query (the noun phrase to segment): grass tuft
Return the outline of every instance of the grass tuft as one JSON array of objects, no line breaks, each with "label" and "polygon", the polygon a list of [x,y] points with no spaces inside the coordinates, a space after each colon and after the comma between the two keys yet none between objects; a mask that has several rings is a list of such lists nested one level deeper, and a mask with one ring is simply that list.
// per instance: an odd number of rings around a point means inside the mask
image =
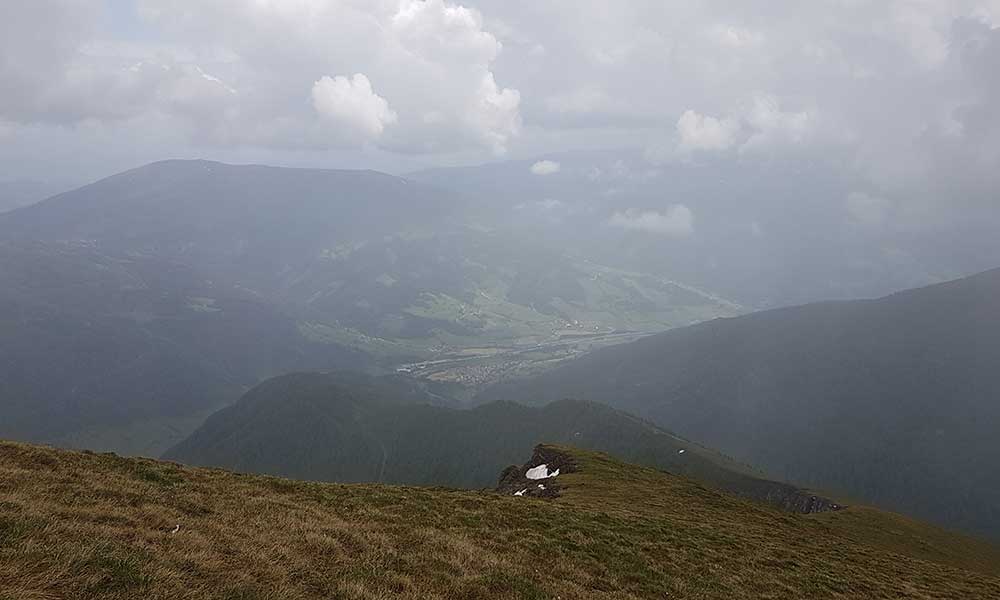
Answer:
[{"label": "grass tuft", "polygon": [[526,577],[519,575],[497,571],[493,571],[472,579],[463,589],[459,597],[472,599],[479,598],[486,600],[501,597],[514,597],[527,600],[545,600],[554,597],[537,586],[533,581]]},{"label": "grass tuft", "polygon": [[144,564],[149,561],[137,552],[124,548],[118,548],[107,545],[101,545],[94,548],[89,555],[77,560],[71,567],[71,572],[85,576],[88,581],[87,591],[93,594],[120,591],[135,591],[148,588],[152,584],[153,578],[144,572]]},{"label": "grass tuft", "polygon": [[0,549],[12,547],[28,536],[32,532],[44,528],[47,523],[45,519],[34,517],[20,517],[0,516]]}]

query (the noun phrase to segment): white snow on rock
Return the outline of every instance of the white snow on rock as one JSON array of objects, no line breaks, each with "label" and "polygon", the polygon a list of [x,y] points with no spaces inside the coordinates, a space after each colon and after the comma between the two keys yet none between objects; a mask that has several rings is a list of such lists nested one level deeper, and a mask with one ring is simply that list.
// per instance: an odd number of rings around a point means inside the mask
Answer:
[{"label": "white snow on rock", "polygon": [[514,493],[514,496],[523,496],[527,491],[527,489],[524,489],[520,491]]},{"label": "white snow on rock", "polygon": [[678,454],[683,454],[687,451],[684,449],[680,449],[678,452]]},{"label": "white snow on rock", "polygon": [[538,488],[542,490],[544,490],[546,489],[544,485],[542,484],[538,484]]},{"label": "white snow on rock", "polygon": [[549,472],[547,464],[541,464],[541,465],[528,469],[525,475],[528,479],[536,480],[554,477],[559,475],[559,469]]}]

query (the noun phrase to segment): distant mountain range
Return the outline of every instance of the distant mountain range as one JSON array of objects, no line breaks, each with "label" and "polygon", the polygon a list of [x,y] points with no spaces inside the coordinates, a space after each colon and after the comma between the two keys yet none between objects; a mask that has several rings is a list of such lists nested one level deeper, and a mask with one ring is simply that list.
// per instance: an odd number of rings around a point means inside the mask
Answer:
[{"label": "distant mountain range", "polygon": [[500,385],[480,394],[481,402],[510,399],[541,404],[566,397],[602,402],[658,423],[790,481],[839,492],[859,500],[903,511],[951,526],[1000,537],[1000,341],[1000,269],[963,279],[895,294],[876,300],[819,303],[715,320],[601,350],[536,377]]},{"label": "distant mountain range", "polygon": [[440,385],[481,385],[539,362],[565,358],[594,345],[742,310],[730,302],[668,279],[610,268],[575,257],[543,241],[477,218],[478,202],[438,187],[370,171],[316,170],[227,165],[205,161],[165,161],[123,173],[0,216],[0,317],[6,341],[0,349],[0,435],[18,439],[155,455],[183,438],[209,414],[265,378],[296,370],[363,369],[390,372],[403,363],[454,358],[455,363],[433,374]]},{"label": "distant mountain range", "polygon": [[542,441],[607,452],[627,460],[681,474],[720,489],[799,512],[809,512],[825,505],[812,494],[786,484],[770,481],[748,467],[634,417],[596,403],[565,399],[537,409],[510,402],[498,402],[467,410],[435,405],[436,399],[402,378],[375,378],[354,373],[333,374],[294,374],[274,378],[257,386],[235,404],[215,414],[191,436],[165,454],[165,458],[191,464],[322,481],[391,483],[476,488],[493,486],[501,469],[520,459]]}]

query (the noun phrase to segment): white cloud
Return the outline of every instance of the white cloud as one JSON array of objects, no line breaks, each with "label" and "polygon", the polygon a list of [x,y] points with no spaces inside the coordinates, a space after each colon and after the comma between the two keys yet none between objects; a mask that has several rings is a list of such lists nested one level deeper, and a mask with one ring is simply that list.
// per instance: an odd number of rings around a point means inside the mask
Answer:
[{"label": "white cloud", "polygon": [[761,33],[742,27],[718,24],[709,28],[707,32],[709,39],[722,46],[739,49],[756,46],[764,42],[764,38]]},{"label": "white cloud", "polygon": [[[327,75],[365,73],[397,120],[368,119],[358,135],[374,141],[364,150],[378,156],[380,168],[401,169],[414,163],[475,163],[506,151],[519,158],[572,149],[608,149],[648,143],[662,159],[749,160],[781,153],[824,159],[858,189],[881,189],[894,198],[941,197],[927,202],[993,202],[1000,171],[1000,28],[1000,4],[995,0],[899,0],[805,4],[791,0],[692,3],[679,0],[585,1],[572,4],[465,0],[36,0],[0,2],[0,119],[17,139],[44,145],[49,127],[82,142],[93,129],[131,128],[131,134],[103,141],[150,150],[166,139],[183,142],[161,153],[221,156],[252,151],[256,160],[302,150],[301,161],[317,163],[340,140],[308,99],[317,81]],[[92,151],[123,154],[105,145]]]},{"label": "white cloud", "polygon": [[[470,144],[490,149],[494,154],[504,154],[511,140],[520,133],[521,123],[520,107],[521,97],[519,90],[498,86],[491,66],[503,48],[493,34],[483,29],[482,17],[476,10],[438,0],[403,0],[386,30],[392,34],[391,45],[404,50],[404,55],[393,57],[409,64],[410,72],[400,78],[395,69],[390,76],[397,84],[402,125],[407,137],[394,140],[401,147],[446,150]],[[440,113],[458,117],[444,122],[426,116]],[[422,117],[407,124],[411,104]]]},{"label": "white cloud", "polygon": [[491,72],[487,72],[483,76],[479,87],[473,101],[466,109],[464,121],[480,140],[486,144],[498,155],[504,154],[511,139],[519,134],[521,126],[521,117],[518,109],[520,104],[520,93],[516,90],[498,87]]},{"label": "white cloud", "polygon": [[478,11],[459,5],[453,5],[440,0],[403,0],[391,21],[391,26],[401,43],[425,59],[440,63],[487,64],[495,59],[502,47],[493,34],[482,29],[482,18]]},{"label": "white cloud", "polygon": [[728,149],[736,143],[740,128],[740,123],[733,119],[719,119],[714,117],[703,115],[689,109],[684,112],[677,122],[676,128],[679,139],[678,144],[680,151],[685,152],[700,150],[705,151],[719,151]]},{"label": "white cloud", "polygon": [[560,163],[549,160],[542,160],[536,162],[530,166],[530,172],[535,175],[542,176],[553,174],[559,172],[561,168]]},{"label": "white cloud", "polygon": [[[109,4],[87,0],[34,0],[28,3],[0,3],[0,72],[0,118],[16,124],[38,123],[76,126],[83,122],[150,121],[214,146],[321,149],[341,142],[331,129],[374,142],[382,149],[409,154],[487,151],[501,155],[521,130],[520,91],[498,84],[492,66],[503,49],[475,9],[442,0],[299,1],[183,0],[168,3],[146,0]],[[156,40],[114,40],[102,28],[103,10],[146,21],[136,27],[154,32]],[[159,132],[146,132],[131,139],[157,138]],[[363,77],[331,77],[335,73],[360,73]],[[329,125],[317,128],[317,118]],[[301,101],[311,94],[312,104]]]},{"label": "white cloud", "polygon": [[323,117],[338,126],[360,134],[366,139],[377,139],[388,126],[398,121],[398,115],[391,110],[387,101],[374,92],[368,77],[358,72],[350,79],[343,76],[330,77],[326,76],[315,82],[312,91],[312,99],[315,110]]},{"label": "white cloud", "polygon": [[[738,108],[732,115],[720,118],[704,115],[690,109],[686,110],[677,121],[676,129],[677,135],[676,152],[683,156],[695,151],[718,152],[736,148],[742,153],[760,152],[798,145],[811,140],[819,131],[818,119],[814,113],[807,111],[784,111],[774,95],[755,93],[747,104]],[[653,149],[649,152],[654,159],[659,154],[669,159],[674,153],[667,149]]]},{"label": "white cloud", "polygon": [[807,111],[793,112],[783,111],[778,101],[774,96],[756,93],[749,108],[745,113],[744,118],[748,128],[754,132],[740,148],[741,152],[745,152],[768,148],[783,144],[792,145],[800,144],[817,131],[816,116]]},{"label": "white cloud", "polygon": [[614,214],[609,221],[609,225],[629,230],[643,231],[673,237],[685,237],[694,234],[694,215],[688,207],[682,204],[671,206],[662,212],[632,208]]}]

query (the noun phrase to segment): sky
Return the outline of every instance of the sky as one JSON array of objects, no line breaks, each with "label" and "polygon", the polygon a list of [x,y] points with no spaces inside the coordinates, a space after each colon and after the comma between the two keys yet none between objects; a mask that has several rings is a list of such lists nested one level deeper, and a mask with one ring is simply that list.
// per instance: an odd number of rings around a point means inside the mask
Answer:
[{"label": "sky", "polygon": [[427,167],[545,156],[565,150],[638,147],[649,164],[797,160],[819,161],[865,184],[844,201],[862,222],[881,219],[893,202],[960,203],[993,209],[1000,184],[1000,0],[705,0],[632,0],[617,2],[574,0],[36,0],[0,3],[0,178],[87,181],[162,158],[199,158],[296,166],[378,169],[396,173]]}]

